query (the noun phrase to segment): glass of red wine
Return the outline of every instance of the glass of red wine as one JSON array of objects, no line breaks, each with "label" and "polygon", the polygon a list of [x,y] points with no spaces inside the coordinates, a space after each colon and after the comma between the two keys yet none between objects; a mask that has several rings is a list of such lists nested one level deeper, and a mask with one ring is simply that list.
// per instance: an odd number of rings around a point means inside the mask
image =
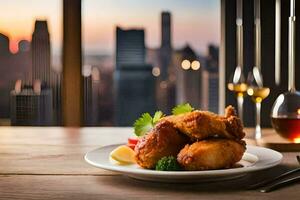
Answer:
[{"label": "glass of red wine", "polygon": [[274,104],[271,113],[271,117],[272,125],[278,134],[285,138],[286,138],[295,143],[300,143],[300,92],[297,91],[295,87],[295,18],[295,0],[291,0],[291,15],[289,18],[289,78],[289,91],[279,95]]},{"label": "glass of red wine", "polygon": [[273,106],[271,116],[272,125],[278,134],[285,138],[286,138],[295,143],[300,143],[300,93],[297,91],[290,91],[283,94],[279,95]]}]

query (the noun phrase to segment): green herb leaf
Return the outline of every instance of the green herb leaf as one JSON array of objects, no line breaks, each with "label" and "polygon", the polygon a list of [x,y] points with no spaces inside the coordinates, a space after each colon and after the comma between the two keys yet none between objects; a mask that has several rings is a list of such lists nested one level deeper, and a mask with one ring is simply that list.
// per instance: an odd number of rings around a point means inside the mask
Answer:
[{"label": "green herb leaf", "polygon": [[156,111],[153,117],[153,125],[155,125],[164,115],[162,111]]},{"label": "green herb leaf", "polygon": [[173,115],[177,115],[189,112],[191,112],[195,109],[188,103],[184,104],[177,105],[174,109],[173,107],[172,112]]},{"label": "green herb leaf", "polygon": [[143,113],[141,117],[135,121],[134,126],[134,131],[137,136],[142,136],[144,135],[154,127],[154,126],[164,115],[162,111],[156,111],[152,119],[151,115],[148,113]]},{"label": "green herb leaf", "polygon": [[134,126],[134,131],[137,136],[142,136],[146,134],[153,126],[152,119],[151,115],[148,113],[143,113],[141,117],[135,121]]}]

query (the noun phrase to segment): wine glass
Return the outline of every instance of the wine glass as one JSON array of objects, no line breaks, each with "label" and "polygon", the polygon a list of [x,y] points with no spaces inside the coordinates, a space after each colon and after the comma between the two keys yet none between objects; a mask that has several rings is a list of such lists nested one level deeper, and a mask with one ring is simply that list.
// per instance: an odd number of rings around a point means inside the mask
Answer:
[{"label": "wine glass", "polygon": [[260,123],[261,119],[261,102],[268,96],[270,92],[270,88],[266,87],[264,87],[262,77],[262,75],[258,67],[253,67],[252,73],[251,71],[248,75],[248,76],[247,80],[248,84],[247,94],[251,97],[252,101],[255,103],[256,107],[256,118],[255,135],[255,139],[260,139],[262,135],[261,131],[261,127]]},{"label": "wine glass", "polygon": [[272,125],[278,134],[285,138],[289,139],[291,141],[296,143],[300,143],[300,92],[297,91],[295,87],[295,25],[296,21],[295,14],[295,0],[291,0],[290,6],[291,6],[290,12],[289,23],[289,54],[288,52],[289,60],[288,58],[289,69],[288,92],[279,95],[274,104],[271,113],[271,117]]},{"label": "wine glass", "polygon": [[271,116],[271,120],[273,128],[274,128],[279,135],[295,143],[300,143],[300,93],[297,91],[293,91],[289,91],[279,95],[274,104],[272,109]]},{"label": "wine glass", "polygon": [[244,95],[246,94],[247,88],[247,84],[243,81],[245,81],[243,74],[242,65],[243,67],[243,1],[241,0],[236,0],[236,30],[236,47],[237,51],[236,58],[236,62],[237,64],[233,75],[231,75],[230,80],[227,86],[229,90],[235,93],[236,94],[238,109],[238,113],[239,117],[243,122],[243,109]]},{"label": "wine glass", "polygon": [[245,83],[245,79],[242,72],[242,68],[239,66],[237,66],[235,70],[233,75],[231,75],[230,80],[230,81],[227,86],[229,90],[235,93],[237,99],[238,111],[239,118],[243,121],[243,107],[244,97],[246,94],[247,88],[247,84]]}]

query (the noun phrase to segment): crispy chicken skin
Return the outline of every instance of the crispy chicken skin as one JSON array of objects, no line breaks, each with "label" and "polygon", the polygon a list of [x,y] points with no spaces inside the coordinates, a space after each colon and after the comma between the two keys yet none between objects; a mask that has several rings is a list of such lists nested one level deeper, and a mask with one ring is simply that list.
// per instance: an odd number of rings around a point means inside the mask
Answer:
[{"label": "crispy chicken skin", "polygon": [[183,134],[179,133],[173,126],[170,122],[166,121],[161,121],[145,136],[139,140],[135,148],[135,157],[136,161],[141,167],[150,169],[154,168],[156,164],[162,157],[167,156],[172,156],[176,157],[179,152],[189,141],[188,137]]},{"label": "crispy chicken skin", "polygon": [[244,140],[238,141],[226,139],[209,139],[193,143],[192,145],[187,144],[180,152],[177,157],[177,160],[180,164],[185,170],[211,170],[216,169],[229,168],[239,161],[240,161],[246,149]]},{"label": "crispy chicken skin", "polygon": [[173,115],[165,117],[162,120],[168,121],[172,123],[176,129],[190,137],[193,140],[201,140],[210,137],[218,136],[222,138],[237,139],[241,139],[246,135],[243,131],[243,127],[242,123],[238,117],[236,116],[236,112],[232,106],[228,106],[225,110],[225,115],[221,116],[208,111],[204,111],[196,110],[192,112],[187,113],[178,115]]}]

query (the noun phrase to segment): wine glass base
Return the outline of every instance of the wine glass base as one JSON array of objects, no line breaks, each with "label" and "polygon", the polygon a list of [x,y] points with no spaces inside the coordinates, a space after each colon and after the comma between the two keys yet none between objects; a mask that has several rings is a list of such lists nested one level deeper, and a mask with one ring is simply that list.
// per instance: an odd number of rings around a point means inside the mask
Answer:
[{"label": "wine glass base", "polygon": [[261,131],[261,127],[259,126],[258,125],[255,129],[255,134],[254,132],[255,135],[254,136],[256,140],[259,139],[261,139],[262,135]]}]

